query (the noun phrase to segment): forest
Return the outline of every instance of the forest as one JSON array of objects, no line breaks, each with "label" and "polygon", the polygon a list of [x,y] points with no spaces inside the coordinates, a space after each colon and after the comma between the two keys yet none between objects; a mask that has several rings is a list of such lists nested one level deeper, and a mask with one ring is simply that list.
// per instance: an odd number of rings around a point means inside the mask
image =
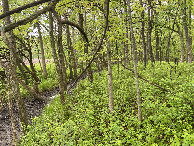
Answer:
[{"label": "forest", "polygon": [[192,0],[73,0],[1,0],[0,5],[0,146],[10,145],[19,146],[72,146],[76,145],[85,146],[170,146],[194,146],[194,67],[193,58],[194,46],[193,42],[194,30],[194,5]]}]

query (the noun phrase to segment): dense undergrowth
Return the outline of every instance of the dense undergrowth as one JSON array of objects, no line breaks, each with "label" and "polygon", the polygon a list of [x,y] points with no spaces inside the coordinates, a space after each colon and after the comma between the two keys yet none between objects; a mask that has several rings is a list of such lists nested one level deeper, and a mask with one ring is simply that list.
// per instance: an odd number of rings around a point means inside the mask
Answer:
[{"label": "dense undergrowth", "polygon": [[[175,72],[175,66],[173,63],[174,68],[171,68],[169,64],[163,62],[162,64],[156,63],[153,68],[150,63],[145,70],[142,65],[139,65],[138,69],[141,76],[169,90],[175,94],[173,95],[145,82],[145,81],[140,80],[140,86],[142,102],[142,106],[143,122],[138,122],[137,116],[136,93],[134,78],[134,75],[129,71],[121,67],[120,68],[119,74],[116,66],[113,67],[113,78],[115,110],[113,114],[109,114],[108,105],[107,80],[107,71],[103,71],[100,73],[94,73],[94,81],[92,84],[86,79],[80,82],[78,86],[74,91],[74,95],[67,97],[66,101],[69,109],[67,117],[60,102],[59,97],[56,97],[44,110],[42,115],[33,119],[33,124],[27,127],[28,132],[20,138],[20,145],[38,146],[51,145],[55,146],[56,145],[82,145],[86,146],[93,145],[138,145],[136,146],[145,145],[149,146],[152,145],[170,145],[174,146],[181,145],[185,146],[194,145],[194,90],[194,68],[193,64],[180,63]],[[48,81],[48,85],[52,82]]]},{"label": "dense undergrowth", "polygon": [[[43,92],[47,90],[50,90],[58,86],[57,74],[56,72],[55,65],[52,61],[52,63],[47,64],[47,71],[48,75],[47,78],[44,78],[41,72],[41,68],[39,64],[36,64],[35,67],[37,75],[40,80],[40,82],[38,84],[39,92]],[[5,81],[1,81],[0,85],[0,89],[1,101],[4,103],[8,102],[7,101],[7,94],[6,83]],[[25,98],[27,97],[31,97],[30,93],[24,88],[20,85],[21,96]],[[33,82],[34,82],[31,77],[32,76],[28,75],[28,79],[29,83],[28,86],[32,88],[33,88]],[[68,71],[67,74],[69,75]],[[19,70],[18,73],[19,75]]]}]

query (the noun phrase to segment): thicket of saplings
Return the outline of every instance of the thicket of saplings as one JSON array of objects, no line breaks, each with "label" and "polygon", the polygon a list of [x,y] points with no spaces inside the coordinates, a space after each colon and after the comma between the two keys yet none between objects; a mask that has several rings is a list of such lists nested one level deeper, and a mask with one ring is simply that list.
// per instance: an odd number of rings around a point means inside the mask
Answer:
[{"label": "thicket of saplings", "polygon": [[[142,102],[142,110],[143,120],[140,124],[137,117],[136,90],[133,73],[120,66],[119,72],[116,65],[113,66],[113,79],[114,101],[114,113],[110,115],[108,107],[107,70],[94,74],[94,83],[89,82],[87,78],[85,80],[81,80],[78,85],[73,91],[73,95],[66,97],[66,104],[68,105],[68,115],[60,103],[59,97],[57,97],[48,105],[45,108],[42,115],[34,118],[32,124],[27,127],[27,132],[21,137],[20,144],[21,146],[26,145],[54,145],[52,146],[59,145],[85,145],[135,145],[139,146],[152,145],[170,145],[175,146],[179,145],[188,146],[194,144],[194,88],[194,64],[181,63],[175,68],[175,64],[171,63],[171,66],[167,62],[158,63],[160,62],[154,64],[154,68],[150,63],[146,69],[139,63],[138,68],[139,74],[143,77],[154,83],[171,91],[173,94],[164,91],[140,79],[140,86]],[[46,81],[40,85],[46,88],[55,81],[56,74],[54,73],[52,68],[48,68],[49,74],[48,81]]]}]

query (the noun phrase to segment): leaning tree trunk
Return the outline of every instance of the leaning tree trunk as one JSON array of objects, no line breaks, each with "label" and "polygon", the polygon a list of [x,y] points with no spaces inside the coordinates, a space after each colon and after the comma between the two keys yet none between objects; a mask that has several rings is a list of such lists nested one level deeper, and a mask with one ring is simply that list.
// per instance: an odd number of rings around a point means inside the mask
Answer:
[{"label": "leaning tree trunk", "polygon": [[133,53],[133,61],[134,65],[135,81],[136,83],[137,97],[138,113],[138,120],[141,121],[142,121],[142,117],[141,102],[140,92],[139,85],[138,75],[137,66],[137,60],[138,62],[137,54],[137,50],[136,45],[135,38],[133,30],[132,21],[131,11],[130,0],[128,1],[129,11],[129,20],[130,24],[131,40],[131,45]]},{"label": "leaning tree trunk", "polygon": [[[10,71],[11,75],[10,79],[12,88],[12,92],[14,96],[17,101],[17,103],[19,114],[20,121],[23,125],[24,127],[28,125],[28,122],[26,108],[23,100],[21,96],[20,91],[19,84],[17,80],[15,80],[17,76],[17,71],[16,73],[17,68],[16,53],[16,47],[15,40],[13,35],[13,31],[8,32],[8,40],[6,37],[3,31],[2,30],[2,35],[6,43],[10,50]],[[3,4],[3,11],[4,13],[8,11],[9,11],[9,5],[8,0],[2,0]],[[10,24],[11,22],[10,18],[8,15],[5,19],[5,24]]]},{"label": "leaning tree trunk", "polygon": [[41,32],[40,25],[38,22],[37,25],[38,31],[40,44],[41,52],[41,56],[42,60],[41,58],[42,62],[43,70],[43,74],[44,78],[47,78],[47,72],[45,59],[45,55],[43,45],[42,35]]}]

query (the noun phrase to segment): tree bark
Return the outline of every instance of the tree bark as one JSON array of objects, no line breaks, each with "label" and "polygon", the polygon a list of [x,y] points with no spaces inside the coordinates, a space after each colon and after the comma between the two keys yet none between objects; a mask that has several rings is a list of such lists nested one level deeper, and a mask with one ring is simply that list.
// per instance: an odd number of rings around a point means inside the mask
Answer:
[{"label": "tree bark", "polygon": [[49,27],[50,31],[49,29],[50,39],[51,45],[53,58],[55,63],[57,73],[58,77],[59,87],[59,91],[61,103],[64,107],[65,105],[65,101],[64,90],[63,77],[59,62],[58,57],[56,52],[55,43],[53,32],[53,18],[52,11],[49,11]]},{"label": "tree bark", "polygon": [[[10,67],[11,79],[10,77],[12,87],[12,91],[14,96],[17,101],[17,104],[19,112],[19,116],[21,124],[23,124],[24,127],[28,125],[28,122],[26,108],[23,100],[20,93],[20,90],[18,81],[14,79],[17,77],[17,62],[14,54],[16,54],[16,47],[15,40],[13,34],[13,33],[11,30],[8,34],[8,39],[7,39],[5,34],[2,30],[1,32],[2,37],[3,36],[5,42],[10,50]],[[9,10],[9,5],[8,0],[2,0],[3,4],[3,12],[8,12]],[[5,22],[6,24],[10,24],[11,22],[10,18],[9,16],[5,18]]]},{"label": "tree bark", "polygon": [[185,53],[184,42],[183,33],[180,28],[179,24],[177,24],[178,32],[180,37],[181,45],[181,53],[180,62],[183,63],[185,58],[185,54],[183,53]]},{"label": "tree bark", "polygon": [[151,13],[152,9],[151,11],[151,4],[152,0],[148,0],[148,33],[147,31],[148,35],[146,36],[148,36],[147,40],[148,44],[148,48],[151,60],[152,64],[153,63],[155,62],[152,49],[151,38],[152,34],[151,36],[152,30],[152,26]]},{"label": "tree bark", "polygon": [[125,25],[126,33],[125,34],[126,42],[124,42],[123,54],[124,56],[124,65],[128,65],[127,64],[129,60],[129,46],[128,48],[129,44],[128,46],[129,40],[128,42],[129,37],[129,33],[128,20],[128,13],[127,15],[128,11],[127,8],[126,1],[124,1],[126,6],[124,8],[124,12],[126,16],[124,22],[125,20]]},{"label": "tree bark", "polygon": [[[83,14],[79,13],[79,24],[80,26],[84,31],[86,34],[86,19],[84,20]],[[93,76],[91,68],[91,66],[89,66],[87,72],[89,81],[93,82]],[[89,55],[88,54],[88,44],[85,39],[84,52],[85,56]],[[86,67],[89,62],[88,58],[87,60],[86,58]],[[84,23],[85,21],[85,25],[84,27]],[[85,30],[84,28],[85,26]]]},{"label": "tree bark", "polygon": [[133,53],[133,61],[134,65],[135,81],[136,83],[137,97],[138,113],[138,120],[141,121],[142,121],[142,117],[141,102],[140,92],[139,85],[139,81],[138,77],[137,64],[138,59],[137,58],[137,51],[135,39],[134,33],[133,31],[131,11],[130,0],[128,0],[129,12],[129,20],[130,24],[131,40],[131,45]]},{"label": "tree bark", "polygon": [[[73,73],[73,69],[72,65],[74,60],[73,59],[73,54],[71,53],[73,53],[72,49],[73,51],[72,45],[71,38],[70,34],[69,25],[66,24],[65,26],[66,30],[67,39],[68,53],[69,58],[69,62],[68,66],[69,64],[70,74],[70,79],[72,79],[74,78],[73,75],[74,77]],[[68,20],[67,16],[65,16],[65,20]]]},{"label": "tree bark", "polygon": [[61,70],[63,83],[64,91],[67,91],[67,79],[66,68],[65,64],[64,55],[65,54],[63,50],[62,37],[62,24],[59,20],[58,22],[58,43],[57,41],[58,51],[59,61]]},{"label": "tree bark", "polygon": [[[189,37],[189,32],[187,24],[187,19],[186,18],[187,16],[186,11],[186,7],[185,8],[184,7],[182,14],[183,12],[183,21],[185,36],[186,40],[187,52],[187,61],[188,63],[192,63],[192,56],[191,43],[191,39]],[[184,0],[184,5],[186,6],[186,1],[187,0]]]},{"label": "tree bark", "polygon": [[[141,14],[141,30],[142,44],[142,49],[144,53],[144,67],[146,67],[147,61],[147,52],[146,47],[145,36],[144,31],[145,33],[145,27],[144,16],[144,12],[145,14],[144,9]],[[140,0],[140,4],[142,8],[143,6],[142,0]]]},{"label": "tree bark", "polygon": [[112,74],[111,59],[111,53],[110,42],[107,37],[107,53],[108,67],[108,87],[109,101],[109,109],[110,113],[112,113],[114,109],[114,100],[113,89],[112,78]]},{"label": "tree bark", "polygon": [[13,110],[12,95],[10,89],[11,88],[10,83],[10,73],[7,73],[7,84],[8,98],[9,111],[11,119],[12,126],[13,140],[13,144],[16,146],[17,144],[17,136],[16,131],[15,120]]},{"label": "tree bark", "polygon": [[[112,74],[111,59],[111,54],[110,41],[106,35],[107,50],[107,54],[108,66],[108,86],[109,102],[109,109],[110,113],[113,113],[114,107],[114,100],[113,89],[112,78]],[[105,11],[107,11],[107,14],[104,16],[107,18],[109,14],[109,0],[105,0]],[[107,31],[109,31],[109,27],[108,26]]]},{"label": "tree bark", "polygon": [[40,25],[37,21],[37,25],[39,37],[40,44],[41,54],[41,58],[43,69],[43,74],[44,78],[47,78],[47,72],[45,58],[44,50],[43,45],[42,35],[41,32]]}]

